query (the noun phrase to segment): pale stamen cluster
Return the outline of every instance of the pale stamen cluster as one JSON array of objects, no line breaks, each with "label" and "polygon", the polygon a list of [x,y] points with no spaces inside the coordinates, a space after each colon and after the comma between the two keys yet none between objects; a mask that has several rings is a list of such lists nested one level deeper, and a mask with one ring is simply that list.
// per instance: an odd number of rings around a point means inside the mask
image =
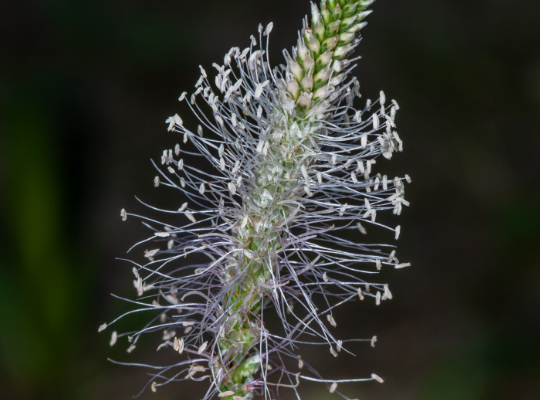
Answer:
[{"label": "pale stamen cluster", "polygon": [[[163,152],[154,185],[177,189],[189,199],[176,210],[163,210],[148,206],[171,216],[166,223],[122,211],[121,218],[138,217],[153,231],[153,235],[135,246],[154,247],[143,254],[148,261],[144,265],[133,261],[134,285],[139,296],[136,311],[154,312],[154,318],[140,331],[112,335],[111,346],[120,336],[129,336],[129,353],[145,333],[162,333],[158,349],[167,348],[186,357],[166,367],[147,366],[156,370],[149,382],[152,390],[172,381],[211,379],[205,400],[217,396],[231,400],[250,399],[257,394],[272,399],[282,386],[296,390],[301,380],[323,382],[333,394],[339,383],[382,379],[378,376],[346,380],[324,379],[294,352],[297,345],[326,343],[332,356],[347,351],[347,342],[365,341],[374,346],[376,338],[340,340],[333,331],[337,324],[333,314],[335,307],[354,299],[372,298],[376,305],[392,298],[388,285],[372,280],[384,266],[403,267],[410,265],[397,260],[393,246],[359,243],[347,238],[367,233],[366,225],[390,229],[398,239],[401,227],[390,228],[376,221],[379,212],[391,209],[397,216],[408,203],[404,197],[407,178],[389,178],[373,171],[378,156],[390,159],[394,151],[402,151],[402,142],[394,126],[398,105],[395,101],[387,102],[383,91],[373,104],[368,100],[364,108],[354,109],[353,100],[360,96],[358,80],[345,81],[355,59],[346,59],[359,42],[358,33],[365,25],[366,8],[373,1],[323,0],[320,9],[312,5],[312,25],[305,23],[292,54],[284,52],[287,65],[271,70],[268,54],[268,39],[273,24],[259,30],[247,49],[232,48],[225,56],[223,65],[213,64],[217,72],[213,80],[203,68],[194,93],[188,98],[186,92],[181,96],[201,123],[195,130],[187,129],[179,115],[167,118],[168,130],[179,134],[183,142]],[[281,330],[264,325],[264,312],[276,313],[282,322]],[[287,368],[287,359],[299,363],[296,372]],[[185,156],[201,159],[201,163],[184,163]],[[345,230],[356,232],[345,236],[337,232]],[[212,173],[200,166],[209,162]]]}]

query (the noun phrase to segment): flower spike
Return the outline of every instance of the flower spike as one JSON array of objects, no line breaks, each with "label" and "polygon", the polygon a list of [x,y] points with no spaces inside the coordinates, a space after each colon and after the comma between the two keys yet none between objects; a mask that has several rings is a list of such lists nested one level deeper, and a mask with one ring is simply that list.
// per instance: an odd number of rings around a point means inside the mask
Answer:
[{"label": "flower spike", "polygon": [[[323,379],[294,349],[301,343],[326,344],[334,357],[347,352],[349,340],[338,339],[335,328],[340,324],[333,312],[337,305],[357,299],[379,304],[393,297],[387,285],[372,278],[387,265],[399,269],[411,264],[398,262],[393,246],[366,244],[350,238],[361,238],[373,228],[387,228],[397,240],[402,227],[388,228],[376,220],[379,213],[392,210],[397,216],[408,203],[405,199],[405,184],[411,178],[389,178],[373,171],[377,160],[403,150],[403,144],[395,129],[396,101],[387,102],[383,91],[375,102],[367,101],[364,108],[355,109],[352,101],[360,96],[358,80],[348,77],[357,59],[352,57],[373,0],[322,0],[319,7],[312,3],[311,26],[306,19],[296,47],[284,53],[286,65],[272,70],[268,56],[268,39],[274,24],[259,28],[258,40],[252,36],[249,48],[233,48],[224,56],[224,65],[215,64],[215,77],[204,69],[187,104],[201,124],[193,130],[177,114],[166,120],[168,130],[176,133],[183,143],[163,152],[154,185],[178,190],[188,197],[173,210],[161,210],[169,217],[163,222],[122,211],[122,220],[140,218],[153,234],[138,245],[154,248],[145,250],[145,264],[132,262],[138,300],[129,300],[141,311],[152,313],[153,319],[138,332],[112,334],[111,344],[128,335],[131,352],[145,335],[159,333],[159,348],[177,353],[177,362],[166,367],[153,367],[148,385],[153,392],[171,381],[195,380],[211,382],[204,399],[250,400],[256,397],[277,398],[282,387],[296,391],[302,381],[318,382],[345,398],[337,389],[340,383],[384,380],[377,375],[354,379]],[[276,313],[283,325],[278,329],[264,324],[266,313]],[[201,162],[189,166],[185,156],[199,157]],[[299,371],[291,370],[286,360],[293,360]],[[374,346],[377,337],[360,339]],[[118,321],[100,326],[100,331]],[[212,172],[200,166],[206,163]],[[350,232],[345,239],[341,231]]]}]

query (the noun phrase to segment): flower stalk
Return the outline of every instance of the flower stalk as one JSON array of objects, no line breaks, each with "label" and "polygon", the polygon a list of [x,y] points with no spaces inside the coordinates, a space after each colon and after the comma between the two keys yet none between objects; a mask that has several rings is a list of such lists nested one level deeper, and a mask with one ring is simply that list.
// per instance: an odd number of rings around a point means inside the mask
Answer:
[{"label": "flower stalk", "polygon": [[[135,215],[155,232],[150,240],[167,245],[144,253],[149,262],[142,265],[132,261],[140,311],[154,310],[159,315],[142,330],[113,337],[129,336],[134,345],[145,333],[164,331],[160,348],[169,347],[188,358],[161,369],[152,377],[151,390],[174,380],[212,380],[205,400],[217,395],[228,400],[250,400],[257,395],[274,398],[281,387],[296,390],[301,380],[322,382],[333,394],[341,382],[383,381],[378,375],[350,380],[325,380],[292,351],[298,343],[327,343],[332,355],[348,351],[346,341],[337,339],[331,331],[337,325],[332,311],[346,300],[373,298],[376,305],[393,297],[387,285],[363,279],[377,273],[385,264],[400,268],[409,265],[399,262],[390,246],[360,243],[346,239],[336,232],[350,229],[366,235],[364,223],[393,230],[397,240],[401,227],[389,228],[376,221],[378,211],[391,210],[397,215],[408,202],[404,199],[404,178],[389,179],[381,174],[372,175],[372,167],[380,155],[390,160],[393,152],[402,150],[402,143],[395,129],[396,101],[387,104],[383,91],[377,101],[357,110],[352,101],[360,96],[358,80],[347,78],[357,59],[350,57],[358,44],[372,0],[323,0],[318,8],[313,3],[311,25],[307,20],[291,53],[284,51],[286,65],[272,70],[267,56],[269,35],[274,24],[259,28],[259,34],[244,51],[234,47],[226,54],[223,65],[213,64],[218,73],[212,81],[204,69],[187,104],[202,123],[193,131],[185,127],[179,115],[168,118],[169,130],[178,133],[185,143],[164,151],[155,184],[182,191],[190,200],[175,211],[162,210],[185,219],[183,224],[159,221],[121,211],[123,220]],[[212,172],[184,163],[183,155],[205,159],[215,168]],[[264,313],[275,312],[283,323],[281,331],[265,327]],[[185,265],[185,258],[200,255],[208,260]],[[297,360],[299,372],[289,371],[286,360]],[[374,345],[376,338],[364,339]],[[211,113],[199,107],[202,102]],[[185,92],[179,100],[188,99]]]}]

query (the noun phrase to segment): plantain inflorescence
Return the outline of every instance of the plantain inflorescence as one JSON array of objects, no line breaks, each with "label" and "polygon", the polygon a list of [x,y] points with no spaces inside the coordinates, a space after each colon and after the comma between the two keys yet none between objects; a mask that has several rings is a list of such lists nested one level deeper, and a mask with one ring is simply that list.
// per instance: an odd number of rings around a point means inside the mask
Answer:
[{"label": "plantain inflorescence", "polygon": [[[111,346],[121,337],[129,337],[129,353],[145,335],[159,333],[159,349],[176,353],[177,360],[166,366],[144,365],[153,371],[147,385],[153,391],[170,382],[188,380],[210,382],[204,399],[249,400],[257,396],[276,400],[282,387],[296,391],[302,380],[318,382],[347,399],[336,387],[342,382],[383,381],[377,374],[355,379],[325,379],[296,353],[300,344],[325,344],[333,356],[349,352],[348,343],[361,340],[373,346],[377,338],[340,340],[335,333],[334,308],[348,301],[370,299],[377,305],[393,297],[387,285],[373,280],[383,267],[404,268],[411,264],[398,262],[394,246],[359,242],[369,226],[387,229],[398,239],[401,227],[391,228],[376,221],[379,213],[386,210],[398,215],[408,203],[404,197],[408,176],[391,178],[373,171],[379,155],[387,159],[404,147],[395,127],[397,101],[387,101],[383,91],[375,102],[368,100],[363,108],[354,109],[353,100],[361,97],[359,81],[349,75],[359,57],[352,57],[373,0],[323,0],[319,5],[311,4],[311,22],[306,18],[293,51],[283,51],[286,64],[273,69],[268,58],[268,38],[274,24],[262,27],[246,49],[230,48],[222,65],[214,64],[216,72],[212,79],[204,68],[192,94],[183,93],[180,98],[201,122],[195,129],[187,128],[178,114],[167,119],[168,130],[179,136],[179,144],[163,152],[154,185],[177,190],[188,199],[173,210],[152,209],[165,213],[165,222],[121,211],[122,220],[136,216],[152,231],[152,236],[137,245],[154,247],[144,252],[145,263],[131,261],[138,300],[130,300],[139,310],[152,314],[150,322],[137,332],[112,333]],[[277,316],[282,326],[272,327],[264,323],[265,313]],[[201,160],[193,165],[185,163],[183,157]]]}]

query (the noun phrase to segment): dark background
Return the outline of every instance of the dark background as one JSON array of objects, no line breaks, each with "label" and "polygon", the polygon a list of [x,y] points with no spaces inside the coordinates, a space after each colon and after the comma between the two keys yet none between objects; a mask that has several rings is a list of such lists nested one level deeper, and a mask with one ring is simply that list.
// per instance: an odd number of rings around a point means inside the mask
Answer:
[{"label": "dark background", "polygon": [[[0,1],[0,399],[131,399],[145,381],[145,371],[108,363],[107,357],[128,361],[160,360],[153,344],[142,345],[132,354],[125,353],[127,341],[109,349],[109,333],[97,334],[97,327],[130,307],[110,297],[111,292],[133,297],[131,269],[115,259],[146,234],[141,225],[131,220],[122,225],[119,215],[121,207],[145,213],[133,196],[153,202],[170,193],[153,189],[154,170],[149,162],[179,140],[165,130],[165,118],[178,112],[191,121],[176,99],[183,90],[193,91],[200,63],[209,71],[231,46],[246,47],[259,22],[275,22],[271,43],[274,63],[281,62],[281,48],[293,46],[303,16],[309,12],[309,1],[66,0],[32,1]],[[304,350],[303,355],[319,367],[323,375],[340,378],[379,373],[387,382],[339,385],[345,392],[362,400],[491,400],[540,398],[540,274],[538,256],[540,224],[540,135],[540,3],[536,0],[380,0],[375,3],[359,50],[363,57],[357,70],[364,97],[376,98],[381,88],[402,105],[396,121],[406,150],[376,168],[390,175],[409,173],[413,180],[406,193],[411,205],[398,220],[402,227],[398,256],[414,267],[383,274],[393,290],[394,300],[379,307],[363,303],[343,307],[335,318],[344,337],[379,335],[378,347],[359,346],[356,358],[341,356],[336,360],[325,351]],[[144,393],[143,399],[198,399],[202,386],[190,383],[169,385],[158,394]],[[302,384],[307,400],[335,398],[319,385]],[[125,329],[141,322],[135,318],[126,322]]]}]

